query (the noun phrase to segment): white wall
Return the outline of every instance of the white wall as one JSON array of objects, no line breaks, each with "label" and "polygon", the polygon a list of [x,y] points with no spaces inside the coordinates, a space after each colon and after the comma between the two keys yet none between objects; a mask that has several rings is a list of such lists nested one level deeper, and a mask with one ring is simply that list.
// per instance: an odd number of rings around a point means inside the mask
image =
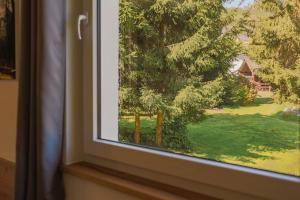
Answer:
[{"label": "white wall", "polygon": [[17,100],[18,82],[16,81],[8,81],[0,80],[0,158],[3,158],[10,161],[15,161],[15,152],[16,134],[16,130],[17,108]]},{"label": "white wall", "polygon": [[[0,80],[0,158],[2,158],[14,162],[15,160],[16,133],[17,113],[17,109],[18,87],[18,80]],[[20,1],[16,1],[16,17],[15,15],[16,23],[16,45],[20,44],[20,29],[19,23],[20,13]],[[18,77],[19,65],[19,48],[16,48],[16,63],[17,75]]]}]

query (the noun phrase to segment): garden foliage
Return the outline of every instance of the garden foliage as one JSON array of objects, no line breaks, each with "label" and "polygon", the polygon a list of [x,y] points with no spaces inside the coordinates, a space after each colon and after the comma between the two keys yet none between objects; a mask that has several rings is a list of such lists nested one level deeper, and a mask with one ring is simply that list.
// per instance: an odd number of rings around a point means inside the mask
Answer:
[{"label": "garden foliage", "polygon": [[285,102],[300,103],[300,0],[267,0],[258,0],[251,8],[249,11],[249,22],[250,27],[248,31],[252,39],[249,47],[250,51],[249,54],[260,64],[262,68],[258,70],[258,75],[266,82],[271,83],[273,88],[275,91],[275,100],[281,103]]},{"label": "garden foliage", "polygon": [[[119,42],[120,51],[119,74],[120,96],[120,112],[134,114],[137,118],[141,113],[158,117],[156,131],[158,137],[168,135],[159,131],[168,131],[160,126],[165,123],[170,127],[180,114],[184,121],[198,121],[202,118],[205,109],[217,107],[227,104],[235,104],[244,103],[246,98],[249,94],[248,85],[242,80],[227,77],[228,71],[234,58],[239,54],[241,48],[236,40],[238,27],[232,26],[230,30],[224,31],[224,27],[230,23],[230,19],[224,14],[226,11],[221,0],[204,1],[197,0],[121,0],[119,16],[120,28]],[[184,134],[183,128],[173,128],[180,134]],[[135,132],[138,133],[138,126]]]}]

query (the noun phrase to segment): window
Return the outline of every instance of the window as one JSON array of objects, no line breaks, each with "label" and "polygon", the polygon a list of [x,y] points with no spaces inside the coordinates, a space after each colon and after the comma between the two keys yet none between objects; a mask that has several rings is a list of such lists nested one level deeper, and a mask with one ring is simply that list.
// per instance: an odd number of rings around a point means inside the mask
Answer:
[{"label": "window", "polygon": [[[271,2],[265,1],[234,1],[222,2],[218,0],[208,1],[148,0],[125,0],[115,1],[104,0],[93,3],[94,27],[99,27],[93,30],[93,50],[93,70],[91,74],[93,82],[93,91],[86,96],[93,95],[92,106],[88,106],[93,114],[91,128],[86,139],[85,149],[87,153],[126,164],[220,187],[252,194],[262,193],[246,186],[237,186],[240,179],[264,183],[265,197],[277,197],[278,193],[266,192],[283,187],[290,191],[286,194],[293,198],[298,194],[294,189],[299,186],[300,167],[299,130],[299,100],[298,91],[299,78],[296,72],[299,60],[299,49],[296,44],[300,36],[296,29],[298,16],[296,3],[292,1]],[[233,184],[224,183],[223,179],[231,177]],[[175,165],[184,172],[169,168]],[[286,29],[282,29],[282,24],[289,24]],[[291,5],[292,11],[288,10]]]}]

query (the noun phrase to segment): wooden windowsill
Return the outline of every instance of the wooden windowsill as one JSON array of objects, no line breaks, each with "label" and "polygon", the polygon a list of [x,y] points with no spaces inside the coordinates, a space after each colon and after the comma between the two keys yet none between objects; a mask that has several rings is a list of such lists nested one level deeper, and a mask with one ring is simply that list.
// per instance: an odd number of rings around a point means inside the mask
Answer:
[{"label": "wooden windowsill", "polygon": [[194,200],[218,200],[215,198],[211,197],[201,194],[165,184],[139,177],[128,174],[118,171],[102,167],[92,164],[84,162],[73,164],[65,167],[65,171],[66,173],[92,182],[98,184],[106,186],[125,193],[138,197],[142,199],[161,200],[181,200],[185,199]]}]

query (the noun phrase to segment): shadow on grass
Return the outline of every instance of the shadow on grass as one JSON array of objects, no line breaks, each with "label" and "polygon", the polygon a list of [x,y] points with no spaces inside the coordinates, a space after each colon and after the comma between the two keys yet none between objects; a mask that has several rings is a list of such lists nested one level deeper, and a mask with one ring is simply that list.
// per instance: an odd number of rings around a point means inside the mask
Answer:
[{"label": "shadow on grass", "polygon": [[266,104],[272,104],[273,103],[273,99],[270,97],[259,97],[261,98],[256,98],[254,102],[251,104],[249,105],[259,106],[257,105]]},{"label": "shadow on grass", "polygon": [[[300,143],[299,123],[300,117],[293,115],[292,116],[282,112],[279,112],[271,116],[267,116],[259,114],[249,114],[243,115],[225,114],[219,113],[208,117],[202,121],[197,123],[192,123],[188,125],[188,136],[192,146],[191,152],[179,151],[183,153],[188,153],[197,156],[215,160],[222,160],[229,157],[247,163],[253,163],[255,159],[272,159],[269,153],[276,152],[299,149]],[[141,145],[155,146],[155,130],[156,122],[152,119],[143,119],[141,129]],[[119,142],[134,143],[133,137],[134,127],[134,122],[123,119],[119,121]]]},{"label": "shadow on grass", "polygon": [[281,111],[282,112],[279,112],[274,115],[273,116],[279,119],[286,121],[296,122],[296,123],[300,124],[300,116],[297,116],[296,113],[285,112]]},{"label": "shadow on grass", "polygon": [[273,99],[270,97],[258,97],[260,98],[256,98],[252,103],[250,103],[243,105],[235,105],[227,106],[225,107],[232,108],[242,108],[246,106],[249,107],[255,107],[265,104],[270,104],[274,103]]},{"label": "shadow on grass", "polygon": [[194,124],[190,124],[188,127],[190,140],[191,140],[193,149],[192,152],[193,155],[199,155],[206,158],[216,160],[220,160],[226,157],[231,157],[243,162],[247,162],[251,163],[253,159],[272,159],[272,157],[261,154],[267,152],[292,150],[295,149],[299,149],[299,124],[297,120],[283,120],[279,117],[283,113],[279,113],[273,116],[265,116],[260,114],[246,115],[217,114],[201,122]]}]

